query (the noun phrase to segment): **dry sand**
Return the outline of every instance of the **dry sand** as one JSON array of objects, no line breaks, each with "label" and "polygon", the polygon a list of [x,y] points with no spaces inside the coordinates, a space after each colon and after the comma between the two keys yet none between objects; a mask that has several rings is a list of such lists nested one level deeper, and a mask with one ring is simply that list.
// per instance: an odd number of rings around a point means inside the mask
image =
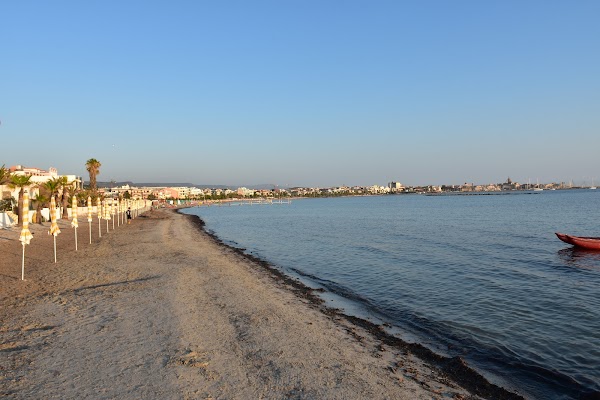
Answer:
[{"label": "dry sand", "polygon": [[196,218],[167,210],[154,210],[133,220],[131,225],[120,226],[98,237],[98,221],[94,220],[92,245],[89,241],[87,222],[80,223],[78,231],[79,251],[74,250],[74,230],[67,221],[61,221],[61,234],[57,237],[58,263],[54,264],[52,238],[47,233],[49,226],[30,225],[35,237],[26,249],[25,281],[21,281],[21,250],[18,228],[0,231],[0,397],[23,399],[57,398],[186,399],[421,399],[511,398],[515,396],[466,374],[457,373],[456,361],[444,364],[434,357],[426,362],[415,356],[419,348],[404,347],[377,335],[376,327],[360,324],[320,305],[310,290],[280,276],[267,267],[220,243],[202,230]]}]

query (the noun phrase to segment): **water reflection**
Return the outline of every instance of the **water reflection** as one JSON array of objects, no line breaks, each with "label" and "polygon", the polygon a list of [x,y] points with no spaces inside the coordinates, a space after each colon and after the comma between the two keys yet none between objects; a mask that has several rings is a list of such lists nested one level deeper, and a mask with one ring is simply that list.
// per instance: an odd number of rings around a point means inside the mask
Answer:
[{"label": "water reflection", "polygon": [[560,260],[567,266],[591,270],[600,271],[600,251],[582,249],[577,247],[570,247],[559,250],[557,254]]}]

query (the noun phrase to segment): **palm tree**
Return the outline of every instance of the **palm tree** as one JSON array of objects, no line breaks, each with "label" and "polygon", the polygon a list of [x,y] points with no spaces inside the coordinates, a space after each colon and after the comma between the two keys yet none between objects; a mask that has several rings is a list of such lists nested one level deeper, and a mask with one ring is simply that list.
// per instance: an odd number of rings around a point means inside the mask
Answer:
[{"label": "palm tree", "polygon": [[42,216],[41,211],[44,205],[49,199],[47,196],[40,191],[33,199],[34,203],[35,203],[36,215],[36,222],[41,225],[42,223]]},{"label": "palm tree", "polygon": [[49,198],[54,196],[57,195],[60,187],[60,178],[55,178],[47,181],[43,184],[43,187],[48,190]]},{"label": "palm tree", "polygon": [[10,181],[10,171],[6,168],[5,167],[4,163],[1,168],[0,166],[0,185],[4,185],[6,183]]},{"label": "palm tree", "polygon": [[24,217],[23,202],[24,188],[31,185],[31,175],[14,175],[14,174],[10,176],[10,181],[9,186],[14,189],[15,188],[19,188],[18,203],[17,211],[18,219],[18,226],[22,226],[23,219]]},{"label": "palm tree", "polygon": [[[50,201],[52,197],[58,197],[58,194],[62,184],[61,181],[61,177],[56,177],[58,178],[51,179],[45,182],[43,185],[48,192],[48,199],[50,199]],[[56,215],[50,215],[50,220],[54,220],[55,216]]]},{"label": "palm tree", "polygon": [[87,200],[88,196],[92,196],[92,192],[88,190],[78,190],[76,193],[76,194],[78,201],[78,205],[81,206],[87,206]]},{"label": "palm tree", "polygon": [[94,158],[92,158],[86,161],[86,169],[89,173],[90,181],[90,188],[92,191],[96,191],[97,187],[96,178],[99,173],[100,173],[99,168],[101,167],[101,163],[97,160]]},{"label": "palm tree", "polygon": [[64,176],[58,178],[61,191],[61,201],[63,210],[61,219],[68,219],[68,209],[69,199],[70,195],[74,192],[72,185],[68,183],[68,177]]},{"label": "palm tree", "polygon": [[0,203],[2,203],[4,199],[3,200],[4,195],[3,188],[1,188],[4,184],[10,181],[10,172],[7,168],[6,169],[4,163],[0,168]]}]

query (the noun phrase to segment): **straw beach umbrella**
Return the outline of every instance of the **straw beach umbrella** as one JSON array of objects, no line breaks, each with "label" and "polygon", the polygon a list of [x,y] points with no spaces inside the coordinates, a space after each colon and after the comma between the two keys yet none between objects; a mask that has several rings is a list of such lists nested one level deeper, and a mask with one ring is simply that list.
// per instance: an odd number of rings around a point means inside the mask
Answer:
[{"label": "straw beach umbrella", "polygon": [[92,242],[92,226],[91,228],[92,222],[92,203],[91,196],[88,196],[87,203],[87,209],[88,215],[87,219],[89,224],[89,233],[90,245]]},{"label": "straw beach umbrella", "polygon": [[75,230],[75,242],[76,252],[78,249],[77,237],[78,219],[78,208],[77,199],[75,195],[73,195],[72,198],[72,220],[71,225]]},{"label": "straw beach umbrella", "polygon": [[54,235],[54,257],[55,263],[57,262],[56,245],[56,239],[57,235],[61,232],[58,226],[57,219],[58,221],[59,211],[56,207],[56,202],[54,196],[51,197],[50,213],[51,221],[51,226],[48,234]]},{"label": "straw beach umbrella", "polygon": [[25,246],[29,244],[33,236],[29,230],[28,226],[29,224],[29,192],[26,190],[24,190],[23,199],[23,213],[22,211],[23,218],[22,225],[22,229],[19,240],[21,241],[23,247],[22,258],[22,280],[24,280],[24,268],[25,250]]}]

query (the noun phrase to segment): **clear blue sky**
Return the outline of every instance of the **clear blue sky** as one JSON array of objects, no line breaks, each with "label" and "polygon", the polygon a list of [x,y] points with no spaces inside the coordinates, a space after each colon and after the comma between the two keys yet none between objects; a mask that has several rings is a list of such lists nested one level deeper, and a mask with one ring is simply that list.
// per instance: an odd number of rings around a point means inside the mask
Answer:
[{"label": "clear blue sky", "polygon": [[58,168],[59,173],[86,176],[85,160],[96,157],[102,164],[99,180],[155,181],[239,185],[264,184],[318,186],[384,184],[394,179],[409,185],[501,182],[508,177],[520,181],[600,180],[600,0],[436,1],[94,1],[22,1],[4,1],[0,7],[0,136],[2,140],[0,164]]}]

